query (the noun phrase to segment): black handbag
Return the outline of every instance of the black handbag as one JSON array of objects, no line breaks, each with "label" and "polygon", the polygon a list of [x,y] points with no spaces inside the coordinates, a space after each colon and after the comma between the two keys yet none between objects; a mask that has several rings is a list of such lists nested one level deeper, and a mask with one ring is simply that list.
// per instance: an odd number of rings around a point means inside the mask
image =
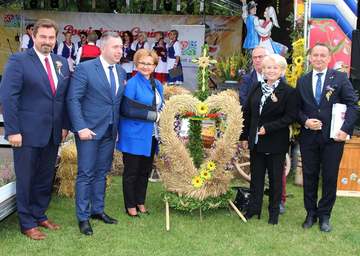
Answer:
[{"label": "black handbag", "polygon": [[168,73],[169,71],[169,76],[170,78],[174,78],[179,76],[183,74],[182,67],[180,66],[178,66],[174,68],[169,70]]}]

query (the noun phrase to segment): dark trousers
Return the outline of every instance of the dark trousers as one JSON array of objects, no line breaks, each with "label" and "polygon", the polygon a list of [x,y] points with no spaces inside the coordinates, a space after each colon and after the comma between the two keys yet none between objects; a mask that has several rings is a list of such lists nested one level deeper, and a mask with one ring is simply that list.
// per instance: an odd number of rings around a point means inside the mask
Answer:
[{"label": "dark trousers", "polygon": [[14,157],[14,163],[16,178],[16,196],[17,208],[21,231],[24,231],[38,226],[38,223],[47,220],[47,217],[45,213],[50,203],[52,187],[55,171],[55,164],[58,150],[58,146],[53,143],[52,138],[47,146],[43,147],[36,147],[24,146],[13,149]]},{"label": "dark trousers", "polygon": [[[303,175],[304,199],[304,205],[307,213],[321,218],[323,216],[330,217],[332,209],[335,203],[337,185],[338,171],[344,147],[344,143],[340,142],[330,142],[326,143],[323,141],[323,137],[320,132],[316,137],[315,143],[300,143],[300,147],[302,159]],[[318,189],[320,172],[322,177],[322,197],[318,203]]]},{"label": "dark trousers", "polygon": [[123,191],[125,208],[133,208],[137,205],[143,205],[145,202],[147,188],[149,175],[151,173],[155,150],[157,143],[156,139],[153,137],[152,141],[152,145],[151,156],[149,157],[138,155],[131,154],[127,153],[123,153],[124,172],[123,175]]},{"label": "dark trousers", "polygon": [[269,185],[269,214],[275,216],[279,214],[279,205],[281,200],[282,186],[282,179],[285,157],[285,153],[275,154],[270,153],[270,154],[256,152],[256,148],[250,152],[250,167],[251,173],[250,192],[249,213],[257,214],[261,213],[263,198],[264,186],[264,182],[266,171],[268,169]]},{"label": "dark trousers", "polygon": [[110,125],[103,137],[99,140],[80,140],[78,136],[75,136],[78,156],[78,172],[76,182],[76,214],[79,221],[84,221],[89,219],[91,214],[98,214],[103,213],[104,207],[106,184],[106,177],[111,168],[115,144],[115,140],[112,135],[112,125]]}]

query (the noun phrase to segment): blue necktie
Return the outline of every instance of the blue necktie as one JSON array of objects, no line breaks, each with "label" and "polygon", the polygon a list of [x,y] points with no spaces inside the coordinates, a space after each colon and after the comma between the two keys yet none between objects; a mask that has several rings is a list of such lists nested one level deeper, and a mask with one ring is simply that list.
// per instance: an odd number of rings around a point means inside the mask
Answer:
[{"label": "blue necktie", "polygon": [[113,98],[116,94],[116,85],[115,76],[113,70],[114,66],[110,66],[107,68],[109,68],[110,80],[110,84]]},{"label": "blue necktie", "polygon": [[320,105],[322,90],[322,85],[321,87],[322,81],[321,83],[321,78],[323,74],[324,73],[318,73],[317,76],[318,76],[316,84],[315,95],[315,99],[318,105]]}]

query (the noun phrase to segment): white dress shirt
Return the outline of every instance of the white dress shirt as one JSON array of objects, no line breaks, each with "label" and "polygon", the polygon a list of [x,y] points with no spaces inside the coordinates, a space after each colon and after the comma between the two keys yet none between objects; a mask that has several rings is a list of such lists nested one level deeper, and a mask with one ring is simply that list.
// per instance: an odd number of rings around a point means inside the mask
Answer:
[{"label": "white dress shirt", "polygon": [[259,74],[256,70],[256,73],[258,82],[264,81],[263,76],[260,72]]},{"label": "white dress shirt", "polygon": [[116,93],[118,92],[119,84],[119,80],[115,64],[109,64],[100,54],[100,60],[102,64],[104,70],[108,80],[109,84],[111,84],[110,79],[110,71],[109,66],[113,66],[113,71],[115,79],[116,87]]},{"label": "white dress shirt", "polygon": [[318,78],[317,74],[320,73],[322,73],[321,80],[321,91],[323,91],[324,83],[327,70],[327,68],[321,71],[319,71],[313,70],[312,79],[312,84],[313,94],[315,98],[316,89],[316,86]]},{"label": "white dress shirt", "polygon": [[52,59],[50,54],[46,55],[44,55],[41,53],[34,47],[34,49],[42,64],[44,68],[46,73],[47,73],[47,71],[45,61],[45,57],[48,57],[49,62],[55,86],[55,90],[57,87],[58,81],[57,72],[60,72],[57,70],[55,70],[55,67]]}]

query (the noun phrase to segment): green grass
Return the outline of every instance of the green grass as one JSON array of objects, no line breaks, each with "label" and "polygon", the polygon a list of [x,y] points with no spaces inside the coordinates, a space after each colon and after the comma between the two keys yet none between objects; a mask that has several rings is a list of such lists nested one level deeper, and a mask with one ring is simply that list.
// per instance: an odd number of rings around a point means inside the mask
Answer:
[{"label": "green grass", "polygon": [[111,187],[107,194],[106,211],[109,215],[118,218],[119,225],[107,225],[98,221],[92,221],[94,233],[93,237],[87,237],[79,233],[75,216],[74,201],[70,199],[54,196],[48,214],[49,218],[62,225],[62,229],[58,231],[44,231],[49,235],[45,241],[32,241],[20,233],[18,227],[17,214],[12,215],[0,223],[0,256],[17,255],[97,255],[101,256],[110,255],[132,255],[136,256],[147,255],[161,256],[176,255],[216,255],[220,256],[227,255],[303,255],[310,256],[315,255],[360,256],[360,198],[338,198],[333,213],[331,220],[333,231],[327,234],[320,232],[317,225],[309,230],[302,230],[301,224],[305,216],[302,197],[302,188],[288,184],[288,192],[294,196],[287,200],[287,211],[280,219],[279,225],[273,226],[267,224],[267,197],[265,197],[262,216],[261,220],[252,219],[245,225],[234,212],[224,209],[204,213],[202,222],[197,212],[190,214],[171,210],[171,232],[165,232],[165,225],[164,204],[159,196],[163,189],[160,183],[149,183],[147,204],[151,211],[151,215],[133,219],[124,214],[121,184],[120,178],[115,178]]}]

